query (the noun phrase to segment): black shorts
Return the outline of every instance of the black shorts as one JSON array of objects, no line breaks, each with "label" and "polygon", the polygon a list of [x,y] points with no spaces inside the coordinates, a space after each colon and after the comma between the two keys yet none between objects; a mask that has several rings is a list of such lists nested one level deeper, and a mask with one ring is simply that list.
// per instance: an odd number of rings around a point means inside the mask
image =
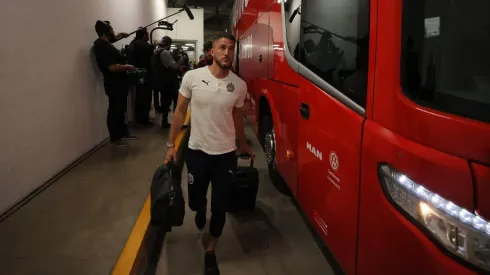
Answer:
[{"label": "black shorts", "polygon": [[210,181],[212,186],[211,205],[211,211],[215,213],[227,212],[230,190],[230,186],[233,180],[237,165],[237,157],[235,151],[220,155],[209,155],[201,151],[188,149],[185,157],[188,171],[188,197],[190,209],[194,211],[204,211],[207,206],[207,192]]}]

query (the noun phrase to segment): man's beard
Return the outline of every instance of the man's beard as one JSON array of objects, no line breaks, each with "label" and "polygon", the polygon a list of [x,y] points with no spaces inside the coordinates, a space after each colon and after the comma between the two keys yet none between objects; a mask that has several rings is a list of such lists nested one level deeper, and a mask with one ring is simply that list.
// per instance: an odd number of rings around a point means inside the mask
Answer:
[{"label": "man's beard", "polygon": [[227,65],[223,64],[216,59],[214,59],[214,64],[215,62],[218,66],[219,67],[223,70],[230,70],[232,66],[231,64],[229,65]]},{"label": "man's beard", "polygon": [[114,43],[116,41],[116,37],[115,34],[109,34],[108,37],[108,39],[110,43]]}]

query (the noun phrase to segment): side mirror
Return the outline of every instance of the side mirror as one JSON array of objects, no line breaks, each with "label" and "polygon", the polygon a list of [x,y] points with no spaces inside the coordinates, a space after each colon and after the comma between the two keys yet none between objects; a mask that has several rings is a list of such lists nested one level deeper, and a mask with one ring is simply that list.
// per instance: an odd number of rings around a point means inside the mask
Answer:
[{"label": "side mirror", "polygon": [[301,6],[298,6],[298,8],[294,10],[294,11],[289,20],[289,23],[292,23],[297,15],[297,14],[301,14],[300,11]]}]

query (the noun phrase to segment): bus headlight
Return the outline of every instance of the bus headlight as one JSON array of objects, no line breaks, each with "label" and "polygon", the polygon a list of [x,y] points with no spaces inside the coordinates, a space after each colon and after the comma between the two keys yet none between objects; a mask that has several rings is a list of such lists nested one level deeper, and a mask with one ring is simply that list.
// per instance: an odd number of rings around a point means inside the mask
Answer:
[{"label": "bus headlight", "polygon": [[387,194],[395,204],[426,229],[429,234],[433,236],[435,240],[444,246],[447,250],[461,258],[485,270],[490,271],[490,223],[482,218],[466,210],[443,198],[420,185],[414,182],[404,175],[396,171],[386,164],[379,165],[379,171],[380,179],[385,188]]}]

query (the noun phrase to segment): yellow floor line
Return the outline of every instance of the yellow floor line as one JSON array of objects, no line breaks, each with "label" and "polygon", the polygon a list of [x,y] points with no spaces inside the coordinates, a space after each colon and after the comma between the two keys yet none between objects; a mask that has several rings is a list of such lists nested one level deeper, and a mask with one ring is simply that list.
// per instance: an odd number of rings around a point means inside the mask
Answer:
[{"label": "yellow floor line", "polygon": [[148,196],[141,212],[140,213],[131,233],[126,243],[123,251],[119,258],[117,263],[112,273],[114,275],[125,275],[130,274],[144,238],[150,219],[150,197]]},{"label": "yellow floor line", "polygon": [[[131,274],[134,267],[135,263],[146,233],[148,227],[150,222],[150,207],[151,205],[150,196],[148,196],[129,237],[121,254],[112,272],[112,275],[127,275]],[[176,150],[178,150],[181,143],[184,135],[184,131],[181,131],[178,135],[175,142]],[[190,118],[190,112],[188,112],[185,121],[184,125],[188,125]]]}]

